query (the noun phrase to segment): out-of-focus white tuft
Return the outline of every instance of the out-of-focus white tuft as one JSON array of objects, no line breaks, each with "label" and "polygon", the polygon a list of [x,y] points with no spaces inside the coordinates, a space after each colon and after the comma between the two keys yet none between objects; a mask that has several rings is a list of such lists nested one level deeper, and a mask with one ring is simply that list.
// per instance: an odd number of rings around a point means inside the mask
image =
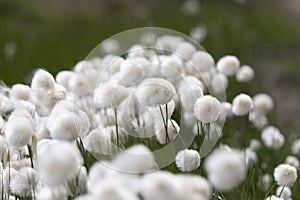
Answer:
[{"label": "out-of-focus white tuft", "polygon": [[111,162],[111,166],[117,170],[122,172],[131,173],[144,173],[150,170],[153,170],[155,166],[155,160],[154,156],[150,150],[146,146],[139,144],[141,145],[135,145],[118,154]]},{"label": "out-of-focus white tuft", "polygon": [[271,148],[269,149],[277,150],[281,148],[284,144],[285,140],[284,136],[281,134],[279,129],[275,127],[271,126],[269,126],[264,129],[263,130],[261,136],[262,141],[266,147]]},{"label": "out-of-focus white tuft", "polygon": [[205,169],[208,175],[208,179],[217,190],[224,191],[230,191],[237,187],[244,180],[246,176],[247,169],[243,153],[237,150],[232,149],[228,148],[218,148],[211,153],[205,160]]}]

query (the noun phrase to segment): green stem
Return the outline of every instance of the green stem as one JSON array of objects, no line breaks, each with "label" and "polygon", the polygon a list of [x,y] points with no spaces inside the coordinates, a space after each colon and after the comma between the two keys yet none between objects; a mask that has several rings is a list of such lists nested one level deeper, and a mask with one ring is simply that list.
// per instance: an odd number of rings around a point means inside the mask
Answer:
[{"label": "green stem", "polygon": [[115,123],[116,132],[117,142],[118,152],[119,150],[119,146],[120,148],[119,143],[119,138],[118,123],[117,112],[117,108],[114,108],[115,119],[116,125]]}]

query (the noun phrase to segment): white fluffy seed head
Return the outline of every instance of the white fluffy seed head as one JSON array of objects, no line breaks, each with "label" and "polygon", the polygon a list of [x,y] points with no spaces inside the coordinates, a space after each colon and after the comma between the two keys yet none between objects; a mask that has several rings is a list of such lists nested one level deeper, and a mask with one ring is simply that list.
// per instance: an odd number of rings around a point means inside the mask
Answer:
[{"label": "white fluffy seed head", "polygon": [[299,159],[297,157],[293,156],[287,156],[285,160],[285,164],[288,164],[294,167],[298,170],[300,165]]},{"label": "white fluffy seed head", "polygon": [[177,55],[183,59],[188,60],[189,60],[196,51],[196,49],[191,43],[185,42],[181,42],[183,43],[180,43],[177,47],[175,51],[175,55]]},{"label": "white fluffy seed head", "polygon": [[182,60],[174,55],[172,56],[170,56],[164,59],[160,66],[160,71],[162,75],[170,80],[179,79],[181,78],[182,65]]},{"label": "white fluffy seed head", "polygon": [[77,75],[74,72],[70,71],[60,71],[56,76],[55,78],[56,82],[64,87],[68,90],[70,90],[69,86],[70,84],[70,80],[75,76]]},{"label": "white fluffy seed head", "polygon": [[200,166],[200,156],[198,152],[194,150],[184,149],[186,150],[179,151],[176,156],[176,166],[183,172],[190,172],[196,169]]},{"label": "white fluffy seed head", "polygon": [[139,200],[139,199],[135,193],[128,189],[126,185],[124,185],[116,180],[110,179],[106,179],[96,185],[97,186],[97,190],[93,191],[95,200],[96,199],[111,200],[123,199],[134,200]]},{"label": "white fluffy seed head", "polygon": [[81,156],[79,152],[69,143],[60,141],[53,141],[55,142],[50,142],[43,144],[43,146],[38,145],[38,152],[37,157],[38,163],[38,176],[46,185],[51,186],[59,185],[76,175],[77,168],[80,164]]},{"label": "white fluffy seed head", "polygon": [[51,137],[55,139],[62,140],[67,140],[71,141],[77,138],[77,137],[86,135],[90,127],[90,122],[88,117],[86,113],[79,109],[77,105],[72,102],[68,101],[60,101],[52,110],[52,111],[47,121],[46,127],[49,132]]},{"label": "white fluffy seed head", "polygon": [[261,142],[259,140],[255,139],[251,139],[250,142],[249,148],[254,151],[258,151],[261,147]]},{"label": "white fluffy seed head", "polygon": [[270,174],[263,174],[260,178],[257,184],[258,186],[262,188],[263,191],[266,191],[270,189],[271,184],[273,180],[272,175]]},{"label": "white fluffy seed head", "polygon": [[217,70],[221,73],[227,76],[232,76],[236,74],[239,69],[240,65],[240,62],[236,56],[229,56],[231,55],[223,57],[217,62]]},{"label": "white fluffy seed head", "polygon": [[133,86],[143,78],[144,74],[144,68],[143,63],[139,62],[138,61],[137,57],[136,59],[128,59],[122,62],[120,66],[120,73],[118,74],[119,78],[118,79],[118,83],[127,87],[132,86]]},{"label": "white fluffy seed head", "polygon": [[194,107],[195,101],[199,98],[203,96],[203,91],[201,87],[197,85],[193,84],[191,85],[186,86],[185,90],[182,89],[184,88],[181,88],[182,92],[180,95],[180,98],[183,109],[186,111],[192,112]]},{"label": "white fluffy seed head", "polygon": [[15,101],[21,100],[30,101],[32,100],[31,88],[29,86],[22,84],[17,84],[13,85],[13,86],[10,91],[10,98]]},{"label": "white fluffy seed head", "polygon": [[280,149],[283,145],[285,140],[284,136],[281,134],[279,129],[275,127],[271,126],[269,126],[264,129],[263,130],[261,136],[262,141],[266,147],[270,148],[271,149],[276,150]]},{"label": "white fluffy seed head", "polygon": [[258,160],[257,155],[255,151],[249,148],[247,148],[244,153],[245,153],[245,158],[247,166],[250,167],[254,165],[256,163],[257,163]]},{"label": "white fluffy seed head", "polygon": [[32,193],[32,190],[35,186],[37,181],[36,176],[36,172],[33,168],[27,167],[23,167],[25,168],[20,169],[12,178],[10,182],[10,186],[11,190],[12,193],[20,196],[24,196],[31,197]]},{"label": "white fluffy seed head", "polygon": [[242,82],[244,83],[249,82],[254,79],[255,73],[252,67],[245,65],[243,65],[238,71],[236,75],[236,78],[238,82]]},{"label": "white fluffy seed head", "polygon": [[243,181],[246,176],[247,169],[243,154],[239,151],[228,148],[218,148],[211,153],[206,159],[205,164],[205,169],[208,174],[208,179],[217,190],[224,191],[229,191],[235,188]]},{"label": "white fluffy seed head", "polygon": [[205,123],[210,123],[215,121],[218,119],[221,109],[221,104],[216,98],[209,95],[205,95],[205,96],[198,98],[195,103],[194,108],[194,114],[197,119],[201,122],[207,124]]},{"label": "white fluffy seed head", "polygon": [[292,144],[291,149],[291,150],[294,155],[300,155],[300,139],[295,140]]},{"label": "white fluffy seed head", "polygon": [[109,154],[112,150],[111,144],[109,136],[105,134],[101,131],[98,129],[93,129],[85,138],[84,136],[83,142],[85,149],[91,153],[100,154],[105,154],[105,155]]},{"label": "white fluffy seed head", "polygon": [[254,112],[259,116],[263,116],[265,115],[272,110],[274,106],[274,102],[272,98],[267,94],[265,94],[261,93],[263,94],[258,94],[253,97],[254,107]]},{"label": "white fluffy seed head", "polygon": [[145,80],[144,80],[138,88],[136,92],[136,96],[138,101],[141,105],[148,106],[157,106],[165,104],[171,101],[171,100],[175,98],[176,91],[173,85],[169,81],[159,78],[150,78]]},{"label": "white fluffy seed head", "polygon": [[211,199],[212,193],[212,189],[210,183],[204,178],[200,176],[185,175],[181,174],[179,175],[177,175],[177,179],[181,182],[182,185],[185,189],[183,197],[183,200],[207,200]]},{"label": "white fluffy seed head", "polygon": [[197,73],[202,72],[208,71],[213,68],[214,68],[215,64],[215,62],[212,56],[208,53],[204,51],[198,51],[194,53],[190,61],[192,65],[191,64],[192,69],[187,71],[192,73],[187,73],[190,74],[191,74],[195,72]]},{"label": "white fluffy seed head", "polygon": [[7,141],[10,146],[17,147],[21,147],[30,144],[32,136],[34,135],[34,131],[31,120],[25,117],[13,117],[9,119],[5,126],[5,134]]},{"label": "white fluffy seed head", "polygon": [[173,52],[180,43],[182,43],[183,39],[183,38],[179,36],[168,35],[164,35],[157,38],[155,45],[156,48],[160,50],[164,50],[168,51]]},{"label": "white fluffy seed head", "polygon": [[101,108],[109,108],[114,107],[112,108],[118,107],[121,103],[128,95],[128,89],[121,85],[114,84],[110,83],[100,83],[100,84],[96,89],[94,93],[94,102],[96,107]]},{"label": "white fluffy seed head", "polygon": [[282,199],[287,200],[291,200],[292,191],[291,190],[289,187],[284,187],[284,188],[281,186],[276,189],[276,194],[279,198],[279,195]]},{"label": "white fluffy seed head", "polygon": [[36,192],[36,199],[39,200],[53,200],[58,199],[62,200],[66,200],[69,198],[67,197],[68,193],[67,188],[63,186],[51,187],[46,186],[44,187],[38,188]]},{"label": "white fluffy seed head", "polygon": [[155,165],[155,159],[153,154],[152,153],[146,146],[142,145],[135,145],[122,152],[119,154],[112,160],[111,165],[113,168],[119,171],[129,173],[143,173],[148,171],[154,169]]},{"label": "white fluffy seed head", "polygon": [[144,57],[146,56],[146,54],[145,50],[143,46],[139,44],[134,44],[136,45],[131,46],[129,50],[128,51],[128,56],[129,58]]},{"label": "white fluffy seed head", "polygon": [[225,93],[226,90],[228,86],[228,78],[224,75],[219,73],[215,73],[213,76],[212,81],[211,79],[211,84],[210,84],[212,91],[216,94]]},{"label": "white fluffy seed head", "polygon": [[182,186],[178,179],[177,180],[176,176],[168,172],[163,171],[159,171],[157,172],[151,173],[144,175],[141,181],[140,188],[140,192],[144,200],[164,200],[168,199],[177,200],[181,200],[182,198]]},{"label": "white fluffy seed head", "polygon": [[35,73],[32,79],[31,86],[32,90],[36,92],[37,91],[41,89],[48,90],[53,89],[55,85],[55,80],[52,75],[48,72],[42,69],[38,69]]},{"label": "white fluffy seed head", "polygon": [[239,116],[247,115],[248,114],[253,110],[254,106],[252,98],[249,95],[245,94],[238,94],[234,99],[232,103],[232,111],[234,115]]},{"label": "white fluffy seed head", "polygon": [[292,187],[296,181],[297,179],[297,172],[296,168],[287,164],[279,164],[274,170],[274,178],[278,185],[281,186],[287,186]]},{"label": "white fluffy seed head", "polygon": [[220,110],[219,120],[223,121],[227,118],[231,118],[233,115],[232,111],[232,107],[231,103],[227,102],[221,102],[221,112]]}]

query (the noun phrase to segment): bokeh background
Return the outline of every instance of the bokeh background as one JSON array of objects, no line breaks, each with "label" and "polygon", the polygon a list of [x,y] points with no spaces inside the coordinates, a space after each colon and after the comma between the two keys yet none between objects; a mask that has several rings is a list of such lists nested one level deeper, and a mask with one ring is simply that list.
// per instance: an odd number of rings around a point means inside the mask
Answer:
[{"label": "bokeh background", "polygon": [[123,31],[133,28],[148,26],[155,26],[173,29],[189,35],[192,29],[197,26],[202,28],[201,43],[205,49],[213,55],[216,60],[227,54],[237,55],[243,64],[250,64],[256,71],[256,77],[251,86],[251,93],[266,92],[273,96],[277,104],[277,108],[275,112],[275,121],[280,120],[280,126],[287,132],[299,132],[300,105],[300,0],[203,0],[199,1],[195,0],[153,0],[149,1],[133,0],[28,0],[0,0],[0,80],[9,85],[16,83],[29,83],[34,69],[39,68],[45,68],[54,74],[63,69],[71,69],[78,61],[83,59],[94,47],[106,38]]}]

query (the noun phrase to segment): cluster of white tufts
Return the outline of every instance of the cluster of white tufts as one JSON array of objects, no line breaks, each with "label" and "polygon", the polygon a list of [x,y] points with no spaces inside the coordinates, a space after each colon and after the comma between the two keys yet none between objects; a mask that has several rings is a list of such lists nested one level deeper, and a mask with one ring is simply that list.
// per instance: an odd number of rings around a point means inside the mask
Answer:
[{"label": "cluster of white tufts", "polygon": [[[110,54],[100,58],[94,58],[77,63],[72,70],[59,72],[55,77],[45,70],[39,69],[35,72],[30,85],[16,84],[11,87],[0,86],[0,179],[1,199],[34,199],[41,200],[68,199],[85,200],[89,199],[122,200],[163,200],[167,199],[180,200],[208,200],[212,198],[222,199],[222,192],[230,193],[246,183],[250,172],[262,161],[260,155],[262,149],[279,150],[285,143],[284,135],[278,129],[269,123],[268,116],[274,106],[273,100],[269,95],[261,93],[251,97],[248,92],[235,94],[234,98],[226,100],[226,92],[231,89],[231,83],[242,84],[250,82],[254,77],[254,70],[248,65],[240,66],[240,61],[236,56],[230,55],[222,57],[216,62],[210,53],[198,49],[182,37],[169,35],[157,36],[152,32],[140,39],[146,43],[154,43],[154,48],[146,48],[139,44],[133,45],[123,57]],[[295,183],[299,166],[300,140],[296,140],[292,146],[290,156],[274,170],[274,179],[279,186],[275,195],[266,199],[291,199],[291,189]],[[261,138],[254,134],[248,147],[235,147],[227,145],[228,140],[220,141],[224,143],[210,153],[213,147],[222,136],[232,133],[238,138],[240,134],[251,134],[249,130],[243,131],[230,126],[222,130],[225,120],[232,121],[231,126],[235,125],[235,119],[242,116],[245,124],[252,123],[242,128],[250,127],[261,133]],[[267,192],[273,181],[270,172],[265,171],[259,175],[260,182],[251,186],[260,188]],[[110,40],[103,44],[103,50],[108,53],[117,52],[120,46],[116,40]],[[185,9],[193,9],[193,1],[189,1]],[[173,167],[161,166],[165,161]],[[261,168],[265,170],[268,164],[261,164]]]}]

